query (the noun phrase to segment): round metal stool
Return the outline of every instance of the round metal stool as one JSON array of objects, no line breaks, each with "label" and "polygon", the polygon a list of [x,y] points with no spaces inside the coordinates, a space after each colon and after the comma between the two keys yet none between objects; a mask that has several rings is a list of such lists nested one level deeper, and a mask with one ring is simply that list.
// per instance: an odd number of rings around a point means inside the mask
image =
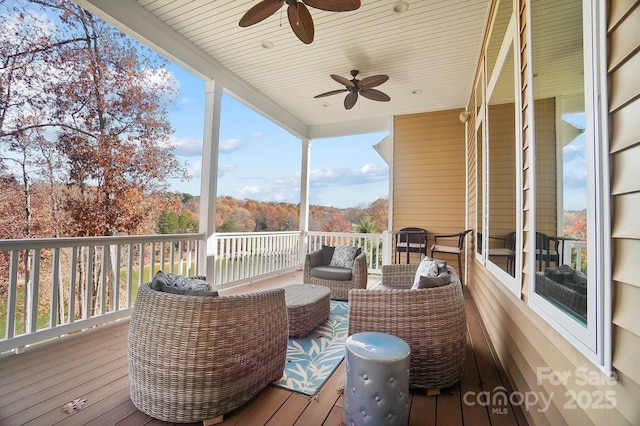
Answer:
[{"label": "round metal stool", "polygon": [[350,426],[361,425],[408,425],[409,360],[410,348],[404,340],[390,334],[375,332],[361,332],[348,337],[346,344],[346,374],[344,396],[345,402],[343,423]]}]

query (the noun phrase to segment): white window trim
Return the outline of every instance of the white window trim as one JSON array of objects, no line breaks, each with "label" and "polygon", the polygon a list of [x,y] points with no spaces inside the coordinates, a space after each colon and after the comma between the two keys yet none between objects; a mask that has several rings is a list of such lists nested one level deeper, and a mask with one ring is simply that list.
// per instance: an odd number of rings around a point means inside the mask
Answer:
[{"label": "white window trim", "polygon": [[[488,105],[504,65],[507,55],[512,52],[514,65],[512,70],[514,81],[514,110],[515,122],[514,131],[516,158],[515,164],[516,188],[516,224],[515,228],[516,234],[516,241],[522,241],[522,194],[521,190],[522,184],[522,142],[521,121],[521,100],[520,63],[519,46],[517,34],[517,15],[514,7],[501,46],[492,74],[489,78],[485,92],[486,100],[484,104]],[[521,298],[522,266],[521,258],[522,254],[516,246],[514,277],[488,259],[488,248],[485,243],[482,255],[486,268],[512,293],[518,298]],[[487,212],[487,207],[491,188],[487,183],[484,187],[483,211],[484,215],[483,239],[488,243],[488,237],[484,235],[490,233],[490,219]],[[483,139],[483,160],[485,167],[483,177],[485,181],[491,167],[488,155],[491,142],[488,136]],[[484,134],[488,135],[491,117],[489,117],[487,106],[484,118]]]},{"label": "white window trim", "polygon": [[[535,261],[528,265],[533,282],[529,287],[528,296],[529,306],[587,358],[608,375],[612,374],[611,344],[612,340],[611,321],[611,255],[610,202],[609,169],[608,112],[606,102],[607,97],[606,52],[606,2],[593,2],[583,0],[583,32],[584,46],[585,112],[587,117],[588,165],[588,197],[590,204],[588,210],[588,275],[592,284],[588,286],[588,316],[586,328],[535,292]],[[533,108],[529,108],[531,140],[535,150]],[[527,28],[527,37],[531,41],[531,16],[529,12]],[[535,239],[531,239],[529,247],[530,252],[535,253]],[[535,179],[533,179],[532,194],[535,207]],[[532,49],[528,49],[528,61],[532,64]],[[529,79],[532,80],[532,65],[529,70]],[[535,170],[535,159],[532,159],[532,169]],[[534,228],[529,232],[535,232],[535,219]]]},{"label": "white window trim", "polygon": [[[475,259],[485,266],[485,252],[487,248],[487,239],[485,230],[486,214],[484,196],[486,192],[485,167],[485,163],[484,146],[486,138],[485,134],[486,128],[484,117],[485,111],[486,87],[486,79],[485,81],[486,71],[485,66],[486,62],[484,56],[481,59],[479,78],[475,85],[476,89],[480,86],[482,87],[482,95],[480,101],[480,106],[476,105],[475,135],[476,139],[475,147],[476,159],[476,216],[475,220],[476,226],[476,239],[478,230],[482,230],[482,242],[480,242],[482,249],[482,253],[479,253],[477,249],[479,242],[476,241]],[[482,142],[482,160],[478,164],[478,129],[482,126],[481,132]],[[477,191],[480,186],[482,189],[482,195]],[[478,222],[478,216],[482,218]]]}]

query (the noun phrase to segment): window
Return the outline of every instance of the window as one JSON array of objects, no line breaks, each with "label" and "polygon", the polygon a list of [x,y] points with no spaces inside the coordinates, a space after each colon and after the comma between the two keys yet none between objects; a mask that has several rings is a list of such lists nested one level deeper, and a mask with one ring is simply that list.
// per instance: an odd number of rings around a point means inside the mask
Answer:
[{"label": "window", "polygon": [[590,9],[584,9],[582,0],[570,0],[563,2],[533,0],[531,4],[531,58],[533,72],[535,175],[535,200],[536,236],[530,248],[535,255],[535,265],[531,265],[534,277],[529,296],[531,306],[581,351],[599,365],[603,366],[602,304],[604,275],[601,270],[606,258],[598,247],[602,247],[603,225],[595,220],[601,216],[598,205],[604,196],[597,188],[605,188],[606,171],[597,166],[608,157],[599,153],[604,139],[597,133],[598,115],[597,106],[598,56],[592,52],[597,29]]},{"label": "window", "polygon": [[479,109],[478,118],[479,123],[476,131],[478,168],[477,176],[478,186],[477,191],[478,203],[483,203],[478,208],[478,255],[490,271],[516,295],[520,296],[520,282],[519,259],[521,255],[515,248],[520,246],[521,230],[521,221],[519,213],[521,204],[519,189],[521,184],[518,170],[522,170],[520,158],[521,149],[518,116],[519,104],[517,94],[518,86],[516,68],[517,56],[514,49],[516,29],[513,1],[504,0],[499,3],[487,50],[487,70],[492,69],[491,73],[487,74],[486,101],[486,110]]}]

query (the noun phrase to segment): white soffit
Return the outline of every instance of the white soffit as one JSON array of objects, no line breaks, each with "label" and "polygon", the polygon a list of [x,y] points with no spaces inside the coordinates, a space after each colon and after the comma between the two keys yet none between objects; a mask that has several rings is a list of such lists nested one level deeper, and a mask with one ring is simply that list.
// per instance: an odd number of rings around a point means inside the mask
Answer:
[{"label": "white soffit", "polygon": [[[315,25],[315,40],[306,46],[294,35],[288,23],[285,4],[281,10],[260,23],[243,29],[237,25],[241,16],[259,1],[161,0],[114,1],[110,0],[75,0],[81,5],[134,36],[201,77],[219,79],[229,93],[299,136],[315,138],[355,132],[389,130],[392,116],[397,115],[461,108],[468,104],[491,0],[409,0],[409,9],[400,15],[393,12],[394,0],[363,0],[359,10],[338,13],[309,8]],[[343,88],[329,76],[334,73],[349,78],[351,69],[360,70],[359,79],[376,74],[389,74],[389,80],[377,88],[391,96],[391,102],[377,102],[361,97],[351,110],[344,110],[342,94],[316,99],[314,95]],[[263,41],[273,43],[271,50],[262,47]]]}]

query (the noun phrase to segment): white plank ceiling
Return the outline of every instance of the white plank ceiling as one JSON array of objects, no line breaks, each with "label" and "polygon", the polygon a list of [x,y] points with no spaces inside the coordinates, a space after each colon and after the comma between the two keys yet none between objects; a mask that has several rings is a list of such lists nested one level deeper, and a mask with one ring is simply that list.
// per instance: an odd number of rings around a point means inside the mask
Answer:
[{"label": "white plank ceiling", "polygon": [[[297,39],[288,23],[285,4],[280,11],[260,23],[247,28],[240,28],[237,21],[259,0],[137,0],[137,5],[131,0],[76,0],[82,5],[118,26],[204,78],[220,79],[229,93],[291,130],[304,136],[331,135],[331,128],[347,133],[351,124],[360,131],[366,130],[361,123],[371,123],[371,130],[376,131],[382,122],[386,127],[394,115],[459,108],[468,105],[491,0],[408,0],[409,9],[400,15],[393,12],[396,0],[363,0],[359,10],[338,13],[309,8],[315,25],[315,40],[307,46]],[[331,73],[350,78],[351,69],[360,70],[359,79],[376,74],[389,74],[389,80],[377,88],[391,96],[391,102],[377,102],[361,97],[353,109],[346,111],[343,106],[344,94],[314,99],[315,94],[344,88],[329,77]],[[260,47],[265,40],[273,44],[272,50]],[[202,66],[209,61],[211,67]]]}]

